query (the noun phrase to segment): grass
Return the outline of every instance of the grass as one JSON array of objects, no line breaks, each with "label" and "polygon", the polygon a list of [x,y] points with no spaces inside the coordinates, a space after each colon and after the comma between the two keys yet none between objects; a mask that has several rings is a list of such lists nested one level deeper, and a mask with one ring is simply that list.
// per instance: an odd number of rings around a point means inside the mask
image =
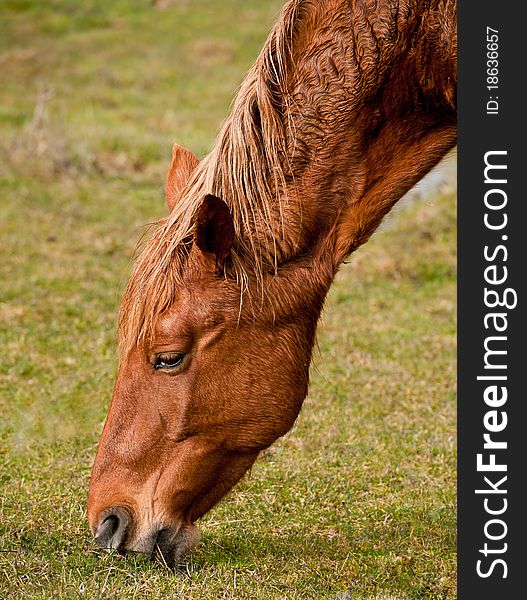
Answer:
[{"label": "grass", "polygon": [[383,229],[343,267],[329,297],[320,332],[309,397],[293,430],[270,449],[230,496],[201,521],[202,543],[176,575],[140,558],[103,555],[96,551],[86,524],[85,509],[89,473],[116,372],[115,325],[118,305],[136,242],[147,223],[164,214],[162,187],[173,140],[203,154],[209,149],[234,92],[276,16],[281,1],[233,0],[172,1],[164,11],[147,1],[117,0],[0,0],[0,235],[3,256],[0,262],[0,540],[0,598],[274,598],[439,599],[455,598],[455,212],[452,192],[402,206]]}]

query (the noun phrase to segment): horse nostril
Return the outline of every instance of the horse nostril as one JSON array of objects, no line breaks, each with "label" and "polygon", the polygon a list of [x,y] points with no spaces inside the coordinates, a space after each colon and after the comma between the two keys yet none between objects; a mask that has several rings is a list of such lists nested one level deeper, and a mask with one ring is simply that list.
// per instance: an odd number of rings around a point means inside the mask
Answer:
[{"label": "horse nostril", "polygon": [[119,550],[123,548],[128,533],[128,529],[131,522],[130,512],[126,509],[121,507],[116,507],[105,510],[102,514],[101,522],[95,534],[96,543],[102,548],[108,550],[115,549]]}]

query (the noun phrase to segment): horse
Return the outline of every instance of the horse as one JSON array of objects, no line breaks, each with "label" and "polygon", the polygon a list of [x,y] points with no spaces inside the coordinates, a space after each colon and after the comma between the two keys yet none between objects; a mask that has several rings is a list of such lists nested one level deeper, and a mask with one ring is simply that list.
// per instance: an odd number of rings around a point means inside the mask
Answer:
[{"label": "horse", "polygon": [[135,262],[121,305],[118,328],[120,363],[111,403],[92,469],[87,516],[96,541],[101,548],[158,556],[172,567],[200,540],[196,522],[233,488],[264,450],[293,426],[307,392],[310,364],[316,329],[326,295],[341,264],[353,251],[366,242],[395,203],[456,145],[457,9],[455,0],[289,0],[242,84],[210,154],[200,161],[188,150],[175,144],[166,181],[167,216],[158,223]]}]

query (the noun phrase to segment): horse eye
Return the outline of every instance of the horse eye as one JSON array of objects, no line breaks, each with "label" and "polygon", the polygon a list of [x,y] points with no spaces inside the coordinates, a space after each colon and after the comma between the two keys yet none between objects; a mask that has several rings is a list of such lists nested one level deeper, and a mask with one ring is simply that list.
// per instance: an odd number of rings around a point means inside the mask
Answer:
[{"label": "horse eye", "polygon": [[182,362],[186,355],[182,353],[164,353],[156,356],[154,364],[154,368],[158,370],[171,370],[177,368]]}]

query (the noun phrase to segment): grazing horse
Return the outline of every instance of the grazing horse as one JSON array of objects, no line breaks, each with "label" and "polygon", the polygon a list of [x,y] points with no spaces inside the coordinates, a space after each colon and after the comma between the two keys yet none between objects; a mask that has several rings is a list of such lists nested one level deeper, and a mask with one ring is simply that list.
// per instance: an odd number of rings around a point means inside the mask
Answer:
[{"label": "grazing horse", "polygon": [[169,216],[160,222],[138,257],[122,301],[119,324],[120,366],[110,407],[92,470],[88,509],[89,523],[100,547],[151,554],[159,552],[167,564],[175,564],[200,538],[194,522],[212,508],[242,477],[261,452],[292,427],[307,392],[309,368],[317,323],[329,288],[342,261],[368,239],[392,206],[456,144],[456,0],[290,0],[241,86],[231,112],[210,154],[199,162],[192,153],[176,145],[165,185]]}]

